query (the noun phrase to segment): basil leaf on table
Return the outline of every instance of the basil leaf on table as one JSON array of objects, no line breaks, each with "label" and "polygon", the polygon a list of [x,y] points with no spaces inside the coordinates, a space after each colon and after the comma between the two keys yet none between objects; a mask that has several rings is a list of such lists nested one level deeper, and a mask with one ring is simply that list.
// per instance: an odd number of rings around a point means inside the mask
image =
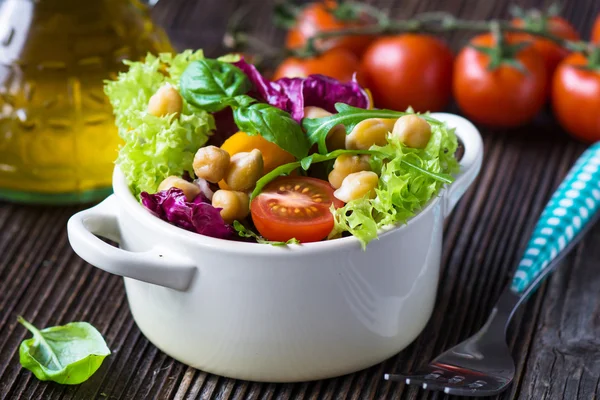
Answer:
[{"label": "basil leaf on table", "polygon": [[[342,103],[336,103],[335,107],[338,113],[326,117],[318,118],[304,118],[302,124],[306,132],[310,146],[318,144],[319,153],[323,154],[327,154],[326,139],[329,132],[333,127],[341,123],[345,128],[348,135],[356,125],[365,119],[376,118],[396,118],[413,113],[381,109],[364,109],[355,107]],[[431,124],[440,124],[440,122],[426,115],[418,115]]]},{"label": "basil leaf on table", "polygon": [[244,94],[250,90],[252,85],[246,75],[238,68],[230,63],[211,59],[203,59],[192,62],[183,73],[180,81],[181,95],[190,103],[209,112],[216,112],[221,110],[230,105],[236,104],[233,97]]},{"label": "basil leaf on table", "polygon": [[239,129],[251,135],[259,134],[265,139],[273,143],[300,159],[306,156],[310,147],[307,139],[300,125],[286,112],[280,109],[265,103],[256,103],[250,104],[249,96],[238,96],[236,100],[240,106],[235,108],[233,113],[235,122]]},{"label": "basil leaf on table", "polygon": [[19,316],[17,320],[33,334],[32,338],[24,340],[20,346],[20,362],[23,367],[33,372],[36,377],[43,381],[52,381],[62,384],[79,384],[87,380],[101,365],[105,357],[111,354],[102,336],[91,324],[84,322],[74,322],[61,326],[50,327],[40,330]]}]

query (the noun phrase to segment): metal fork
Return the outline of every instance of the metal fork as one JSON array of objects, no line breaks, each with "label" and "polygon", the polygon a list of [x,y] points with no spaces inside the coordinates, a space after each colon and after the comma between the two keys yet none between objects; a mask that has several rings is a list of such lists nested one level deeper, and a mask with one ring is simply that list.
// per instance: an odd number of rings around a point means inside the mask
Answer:
[{"label": "metal fork", "polygon": [[505,390],[513,380],[515,373],[515,365],[506,342],[506,332],[511,319],[517,309],[541,283],[567,253],[578,243],[600,215],[600,141],[582,154],[552,197],[541,215],[511,284],[504,290],[483,327],[476,334],[438,356],[424,369],[413,374],[386,374],[383,378],[393,381],[404,381],[410,385],[420,385],[425,389],[438,390],[449,394],[475,397],[495,395]]}]

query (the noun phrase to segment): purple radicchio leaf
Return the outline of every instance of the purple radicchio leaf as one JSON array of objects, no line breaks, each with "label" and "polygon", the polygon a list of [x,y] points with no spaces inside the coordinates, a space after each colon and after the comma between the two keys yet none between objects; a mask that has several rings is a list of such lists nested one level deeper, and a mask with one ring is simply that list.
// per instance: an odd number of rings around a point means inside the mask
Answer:
[{"label": "purple radicchio leaf", "polygon": [[290,105],[289,106],[290,100],[288,96],[280,85],[263,77],[254,65],[247,63],[242,57],[240,60],[234,63],[234,65],[242,70],[253,84],[254,89],[248,93],[250,96],[262,101],[266,102],[271,105],[281,109],[285,111],[289,111]]},{"label": "purple radicchio leaf", "polygon": [[336,113],[335,104],[339,102],[360,108],[369,108],[369,98],[366,92],[356,81],[355,77],[349,83],[342,83],[332,78],[322,75],[311,75],[306,78],[282,78],[275,81],[270,81],[262,76],[255,66],[242,59],[233,64],[244,72],[253,84],[254,88],[249,95],[290,113],[293,119],[300,122],[304,115],[304,107],[309,106],[320,107],[332,113]]},{"label": "purple radicchio leaf", "polygon": [[142,204],[156,216],[178,227],[207,236],[226,239],[234,237],[234,231],[232,227],[224,222],[220,214],[220,208],[214,208],[203,194],[198,195],[192,202],[188,202],[185,197],[182,190],[177,188],[172,188],[152,194],[145,192],[141,193]]}]

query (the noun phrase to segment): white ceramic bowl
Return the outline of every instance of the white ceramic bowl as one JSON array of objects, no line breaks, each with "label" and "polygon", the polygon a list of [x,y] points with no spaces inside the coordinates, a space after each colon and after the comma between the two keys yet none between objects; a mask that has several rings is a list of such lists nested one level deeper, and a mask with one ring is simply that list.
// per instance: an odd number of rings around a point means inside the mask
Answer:
[{"label": "white ceramic bowl", "polygon": [[[114,194],[98,205],[74,215],[68,222],[69,240],[76,253],[94,266],[123,277],[132,314],[143,334],[161,350],[181,362],[211,373],[247,380],[276,382],[312,380],[342,375],[374,365],[396,354],[412,342],[422,330],[430,317],[436,296],[442,244],[443,220],[478,174],[482,158],[482,140],[477,130],[467,119],[451,114],[437,113],[431,115],[453,126],[465,147],[460,173],[455,182],[405,225],[384,232],[363,251],[354,237],[283,247],[228,241],[199,235],[173,226],[151,215],[131,194],[121,172],[116,168],[113,178]],[[109,238],[121,244],[119,249],[101,241],[97,236]]]}]

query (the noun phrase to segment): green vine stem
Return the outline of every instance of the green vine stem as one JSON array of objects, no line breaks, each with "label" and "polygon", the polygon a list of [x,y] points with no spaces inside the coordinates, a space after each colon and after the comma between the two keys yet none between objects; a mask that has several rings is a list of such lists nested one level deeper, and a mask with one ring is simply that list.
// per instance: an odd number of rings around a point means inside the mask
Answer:
[{"label": "green vine stem", "polygon": [[[546,31],[545,18],[556,14],[559,9],[543,12],[536,10],[513,12],[517,17],[539,19],[539,25],[518,27],[508,20],[496,20],[488,21],[461,19],[448,12],[425,12],[417,14],[409,19],[392,19],[382,10],[372,5],[360,2],[339,0],[337,8],[328,10],[339,20],[350,22],[371,21],[365,24],[341,29],[318,32],[308,38],[303,48],[293,49],[280,49],[246,33],[242,26],[245,14],[241,9],[230,22],[223,43],[233,51],[247,47],[255,49],[264,59],[260,61],[266,65],[277,65],[287,57],[309,58],[317,56],[328,49],[322,43],[328,39],[345,36],[376,35],[385,35],[405,33],[418,33],[441,34],[457,31],[483,33],[496,31],[496,41],[504,36],[497,36],[497,32],[508,33],[519,33],[549,40],[571,51],[583,53],[586,58],[594,60],[590,64],[595,70],[600,63],[600,46],[584,41],[575,41],[561,38]],[[275,19],[278,25],[288,28],[301,11],[301,6],[286,6],[287,0],[279,7],[285,9],[283,17]],[[278,22],[281,18],[287,18],[286,23]],[[283,13],[276,10],[276,16]]]},{"label": "green vine stem", "polygon": [[427,13],[424,18],[417,14],[413,19],[399,20],[392,20],[385,24],[376,23],[369,25],[319,32],[309,38],[303,51],[304,55],[314,55],[318,53],[315,45],[316,41],[342,36],[365,35],[382,35],[414,32],[439,34],[455,31],[490,32],[494,26],[504,32],[528,34],[550,40],[567,49],[588,54],[593,46],[588,42],[567,40],[547,32],[542,32],[526,28],[516,27],[509,21],[483,21],[460,19],[445,13],[437,14]]}]

